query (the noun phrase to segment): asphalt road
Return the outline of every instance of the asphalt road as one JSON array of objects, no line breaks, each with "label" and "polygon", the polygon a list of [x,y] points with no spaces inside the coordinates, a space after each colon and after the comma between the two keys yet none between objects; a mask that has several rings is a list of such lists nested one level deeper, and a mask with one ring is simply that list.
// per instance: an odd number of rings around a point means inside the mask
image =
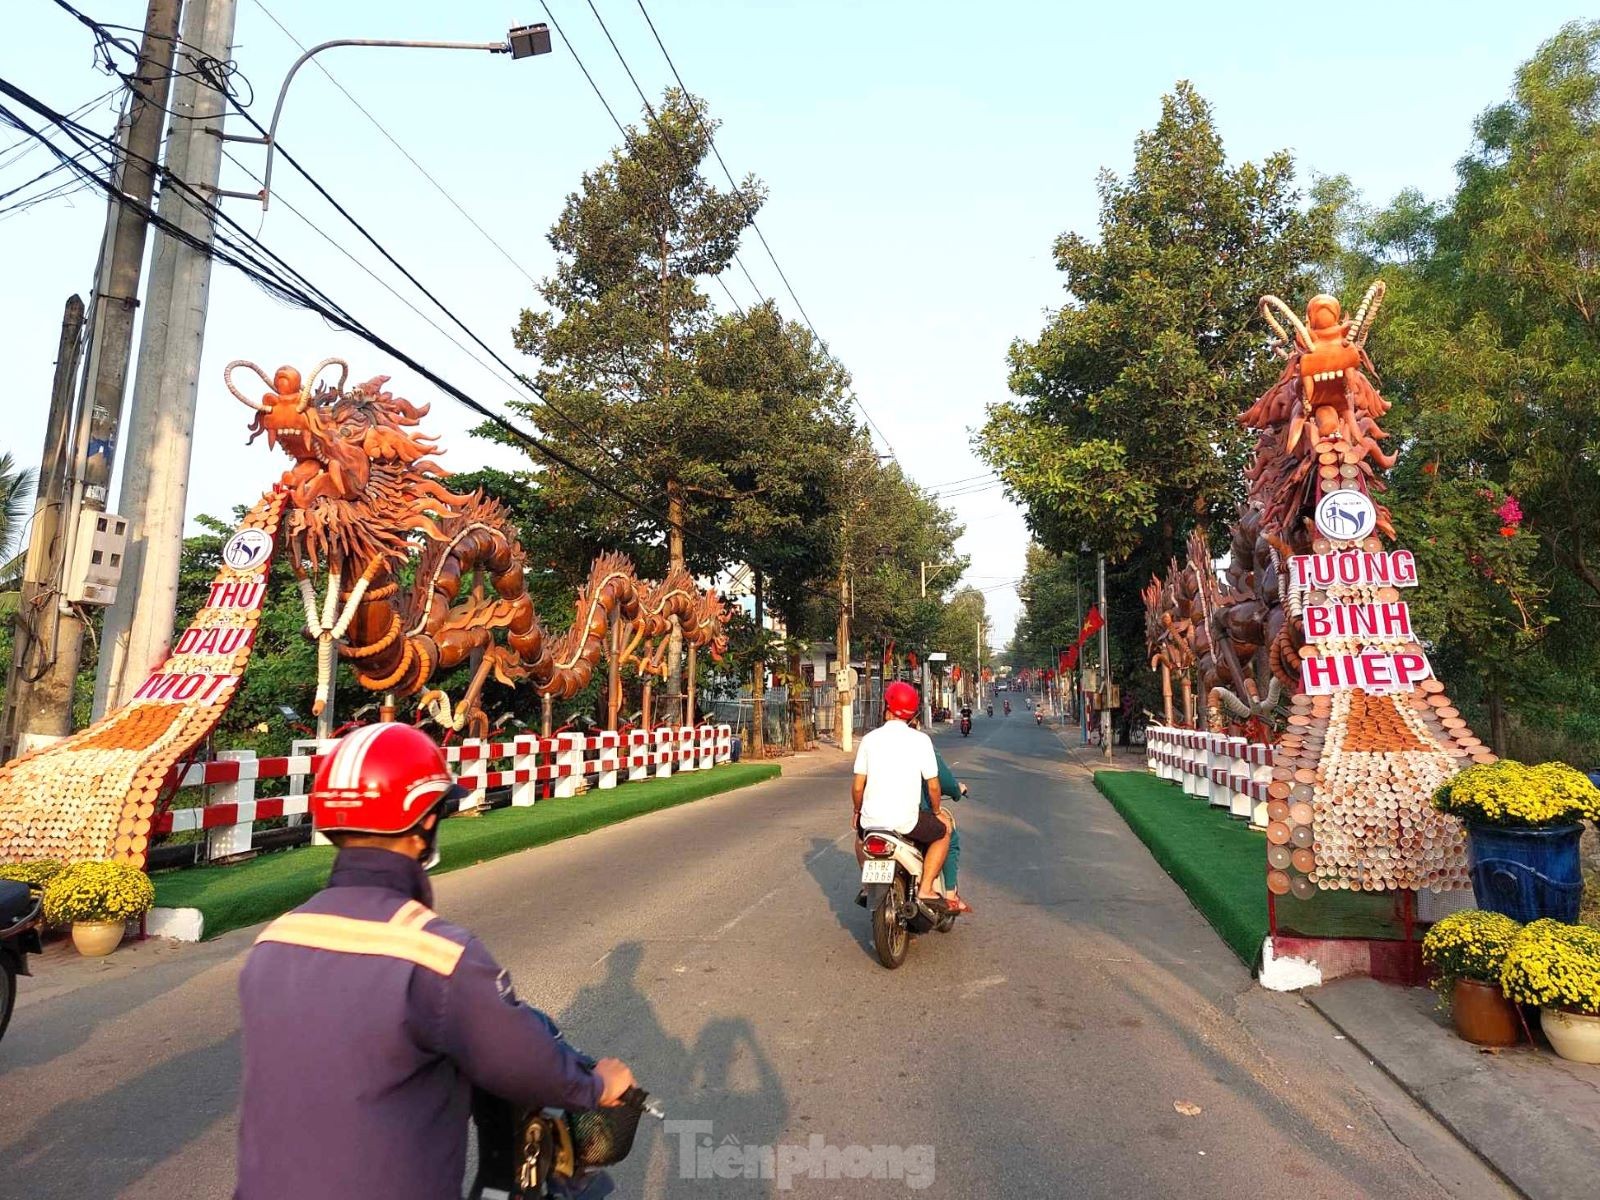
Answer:
[{"label": "asphalt road", "polygon": [[[847,761],[825,750],[778,780],[440,878],[436,907],[479,932],[515,975],[521,994],[550,1011],[585,1049],[625,1057],[675,1121],[707,1123],[652,1132],[617,1173],[622,1197],[734,1196],[1123,1197],[1502,1197],[1504,1186],[1296,996],[1263,993],[1087,781],[1056,735],[1019,713],[979,721],[970,741],[945,727],[938,743],[973,793],[957,810],[967,840],[961,890],[978,911],[949,934],[917,938],[901,971],[884,971],[870,954],[848,838]],[[22,1197],[225,1197],[231,1188],[238,1060],[236,977],[253,930],[198,946],[145,942],[93,963],[56,951],[24,990],[0,1063],[0,1195]],[[788,1168],[789,1178],[761,1178],[763,1160]]]}]

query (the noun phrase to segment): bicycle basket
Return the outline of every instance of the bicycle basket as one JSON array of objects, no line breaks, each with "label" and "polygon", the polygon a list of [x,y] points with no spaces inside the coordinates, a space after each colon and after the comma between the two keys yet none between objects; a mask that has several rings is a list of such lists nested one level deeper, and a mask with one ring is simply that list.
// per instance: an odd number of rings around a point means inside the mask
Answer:
[{"label": "bicycle basket", "polygon": [[648,1094],[638,1087],[631,1087],[621,1098],[621,1102],[614,1106],[567,1113],[567,1119],[571,1134],[575,1163],[579,1169],[611,1166],[623,1160],[631,1152]]}]

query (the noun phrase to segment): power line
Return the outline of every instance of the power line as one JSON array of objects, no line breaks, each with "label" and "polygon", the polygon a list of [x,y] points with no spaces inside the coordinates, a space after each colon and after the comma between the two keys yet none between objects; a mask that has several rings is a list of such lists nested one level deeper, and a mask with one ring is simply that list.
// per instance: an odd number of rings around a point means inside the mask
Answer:
[{"label": "power line", "polygon": [[[549,20],[620,134],[637,156],[636,144],[630,132],[622,123],[563,28],[546,3],[541,0],[541,6]],[[747,315],[720,274],[713,276],[742,319]],[[641,165],[646,165],[641,155]]]},{"label": "power line", "polygon": [[[662,134],[664,143],[681,169],[685,169],[685,165],[678,153],[675,140],[663,132],[654,108],[600,13],[593,0],[587,0],[588,6],[641,100],[650,123]],[[763,291],[755,282],[736,250],[731,257],[760,301],[766,304],[766,297]],[[705,126],[694,106],[693,98],[685,93],[685,97],[703,131]],[[747,207],[746,216],[754,226],[754,214]],[[733,188],[737,196],[738,190],[736,183]]]},{"label": "power line", "polygon": [[[750,223],[785,287],[798,312],[820,344],[827,344],[816,329],[760,227],[751,212]],[[635,0],[680,89],[687,95],[691,95],[643,0]],[[711,131],[696,109],[695,114],[710,147],[731,185],[737,190],[735,179],[715,142]],[[894,448],[858,395],[852,392],[852,398],[872,429],[876,432],[891,455],[897,459]]]},{"label": "power line", "polygon": [[[455,198],[323,64],[320,59],[314,59],[313,64],[378,131],[487,242],[517,271],[537,289],[539,281],[497,240]],[[297,48],[304,52],[308,49],[261,0],[251,1]]]},{"label": "power line", "polygon": [[[12,110],[0,103],[0,119],[35,138],[117,203],[133,208],[154,227],[200,252],[237,270],[277,297],[319,314],[332,325],[359,338],[411,368],[448,395],[533,450],[664,525],[668,519],[654,507],[609,482],[477,400],[368,327],[192,187],[160,168],[163,182],[180,190],[184,199],[233,231],[217,229],[211,245],[157,212],[153,207],[133,201],[118,189],[113,179],[95,172],[50,142],[46,134],[21,120]],[[108,170],[115,156],[106,137],[78,125],[2,78],[0,92],[65,130],[84,150],[99,153]],[[722,557],[729,548],[684,525],[683,535]],[[802,583],[799,589],[833,605],[839,602],[832,590]]]}]

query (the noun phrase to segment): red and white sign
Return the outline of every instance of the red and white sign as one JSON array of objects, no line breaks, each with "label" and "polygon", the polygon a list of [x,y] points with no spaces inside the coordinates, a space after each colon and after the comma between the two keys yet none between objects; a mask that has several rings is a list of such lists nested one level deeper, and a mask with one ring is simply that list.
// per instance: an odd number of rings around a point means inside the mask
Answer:
[{"label": "red and white sign", "polygon": [[1352,638],[1410,641],[1414,639],[1408,606],[1403,601],[1372,604],[1343,605],[1337,604],[1309,604],[1304,608],[1303,621],[1305,638],[1309,643]]},{"label": "red and white sign", "polygon": [[1396,550],[1391,552],[1348,551],[1330,554],[1292,556],[1290,560],[1291,578],[1296,587],[1323,589],[1333,586],[1368,585],[1402,587],[1417,586],[1417,574],[1414,556],[1407,550]]},{"label": "red and white sign", "polygon": [[1308,695],[1326,695],[1357,688],[1374,695],[1408,691],[1434,674],[1425,654],[1417,651],[1384,652],[1380,651],[1365,651],[1358,654],[1345,654],[1303,658],[1301,662],[1301,691]]}]

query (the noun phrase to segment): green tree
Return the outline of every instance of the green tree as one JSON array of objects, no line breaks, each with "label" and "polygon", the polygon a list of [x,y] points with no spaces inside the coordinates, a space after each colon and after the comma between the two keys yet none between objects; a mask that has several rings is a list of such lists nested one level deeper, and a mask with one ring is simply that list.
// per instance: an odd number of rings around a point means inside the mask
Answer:
[{"label": "green tree", "polygon": [[[763,187],[752,177],[726,192],[712,186],[700,172],[715,125],[698,99],[670,89],[642,128],[635,127],[604,164],[585,174],[548,235],[559,264],[539,289],[546,309],[524,311],[513,336],[519,349],[541,360],[536,382],[550,404],[518,403],[566,458],[615,481],[662,515],[657,520],[627,502],[599,501],[588,478],[559,466],[547,466],[549,500],[559,509],[580,506],[604,513],[610,526],[627,534],[646,521],[665,539],[670,564],[705,571],[721,566],[718,553],[687,544],[686,529],[705,527],[707,503],[727,503],[727,438],[738,433],[715,418],[716,398],[701,377],[697,348],[713,317],[700,283],[723,272],[764,197]],[[486,426],[485,434],[506,441],[504,434]]]},{"label": "green tree", "polygon": [[[1407,190],[1381,211],[1366,210],[1348,186],[1343,187],[1343,245],[1331,272],[1349,295],[1361,278],[1382,272],[1391,298],[1370,344],[1394,407],[1385,425],[1402,449],[1390,499],[1399,531],[1417,550],[1427,592],[1414,606],[1440,666],[1475,719],[1485,719],[1495,747],[1538,758],[1562,754],[1585,761],[1599,750],[1596,603],[1600,582],[1593,542],[1600,519],[1600,488],[1595,431],[1600,420],[1600,338],[1594,299],[1600,290],[1600,23],[1568,24],[1517,71],[1511,98],[1480,115],[1452,197],[1440,204]],[[1533,740],[1517,726],[1569,730],[1576,741]],[[1507,522],[1498,514],[1509,497],[1526,520]]]},{"label": "green tree", "polygon": [[0,594],[0,608],[9,608],[14,602],[13,594],[20,583],[22,562],[22,533],[29,515],[36,477],[34,469],[17,467],[10,452],[0,452]]},{"label": "green tree", "polygon": [[1081,541],[1119,560],[1153,546],[1156,561],[1175,550],[1191,524],[1233,519],[1249,441],[1235,419],[1264,387],[1273,368],[1256,314],[1259,296],[1270,291],[1297,297],[1311,288],[1310,264],[1327,256],[1332,240],[1332,213],[1319,205],[1303,211],[1288,152],[1230,167],[1208,105],[1188,82],[1163,99],[1159,123],[1136,140],[1133,170],[1125,180],[1105,171],[1100,175],[1100,227],[1097,241],[1072,232],[1058,238],[1054,253],[1070,299],[1033,342],[1017,341],[1010,350],[1011,388],[1018,399],[992,406],[976,445],[1026,507],[1034,534],[1050,549],[1076,548]]}]

